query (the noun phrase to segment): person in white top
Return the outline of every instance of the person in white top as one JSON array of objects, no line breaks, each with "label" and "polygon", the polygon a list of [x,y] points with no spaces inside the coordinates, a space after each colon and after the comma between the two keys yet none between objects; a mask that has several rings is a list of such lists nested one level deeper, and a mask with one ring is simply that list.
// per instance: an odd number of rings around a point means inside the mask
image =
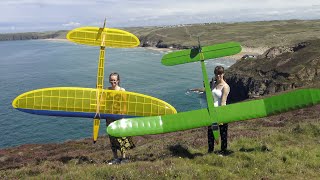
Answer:
[{"label": "person in white top", "polygon": [[[216,66],[214,72],[215,76],[216,77],[212,79],[211,83],[211,88],[214,101],[214,105],[215,107],[219,106],[223,106],[226,105],[228,95],[230,91],[230,88],[224,78],[224,68],[221,66]],[[223,154],[227,153],[227,136],[228,124],[219,124],[220,133],[221,139],[221,152],[219,153]],[[214,140],[213,131],[211,126],[209,126],[208,129],[208,152],[211,153],[214,151]]]}]

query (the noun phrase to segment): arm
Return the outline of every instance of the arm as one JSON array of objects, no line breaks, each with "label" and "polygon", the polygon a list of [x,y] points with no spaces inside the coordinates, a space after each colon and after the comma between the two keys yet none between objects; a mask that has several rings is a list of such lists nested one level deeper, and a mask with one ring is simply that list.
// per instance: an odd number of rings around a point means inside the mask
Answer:
[{"label": "arm", "polygon": [[[122,103],[121,108],[121,114],[127,114],[127,95],[126,94],[122,94],[122,98],[121,105]],[[125,91],[125,89],[123,88],[121,88],[120,91]]]},{"label": "arm", "polygon": [[230,88],[228,84],[227,84],[223,87],[222,92],[221,106],[225,106],[226,104],[227,98],[230,91]]}]

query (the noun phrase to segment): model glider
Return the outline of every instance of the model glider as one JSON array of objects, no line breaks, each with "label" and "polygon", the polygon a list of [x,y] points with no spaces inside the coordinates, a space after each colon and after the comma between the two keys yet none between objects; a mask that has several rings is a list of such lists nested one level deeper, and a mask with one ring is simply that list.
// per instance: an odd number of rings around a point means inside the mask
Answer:
[{"label": "model glider", "polygon": [[216,139],[219,137],[218,128],[219,123],[227,123],[268,116],[287,111],[314,105],[320,103],[320,89],[305,89],[297,90],[279,95],[258,100],[254,100],[217,107],[213,107],[213,100],[210,88],[205,65],[204,60],[236,54],[241,51],[241,47],[239,43],[233,42],[201,47],[200,42],[198,47],[192,49],[173,52],[166,55],[162,58],[162,64],[169,66],[186,63],[200,61],[201,63],[208,109],[196,110],[169,115],[159,116],[123,119],[110,124],[107,129],[107,133],[115,137],[132,136],[166,133],[197,128],[205,126],[212,126],[214,131],[213,132]]},{"label": "model glider", "polygon": [[176,109],[169,104],[159,99],[150,96],[126,91],[115,91],[102,89],[104,88],[104,71],[105,49],[107,47],[118,48],[129,48],[138,46],[140,42],[136,36],[128,32],[119,29],[105,28],[105,21],[102,28],[96,27],[81,27],[70,31],[67,35],[67,39],[76,43],[85,45],[100,46],[100,50],[97,75],[96,84],[96,88],[70,87],[57,87],[40,89],[27,92],[20,95],[14,99],[12,106],[18,110],[29,113],[41,115],[76,117],[82,117],[93,118],[93,141],[96,142],[101,118],[112,118],[116,119],[128,117],[149,116],[172,114],[176,113]]}]

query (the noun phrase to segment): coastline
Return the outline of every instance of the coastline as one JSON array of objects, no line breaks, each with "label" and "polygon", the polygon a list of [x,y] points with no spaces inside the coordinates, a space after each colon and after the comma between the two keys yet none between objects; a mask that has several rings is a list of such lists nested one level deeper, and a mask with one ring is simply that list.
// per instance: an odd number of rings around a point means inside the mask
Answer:
[{"label": "coastline", "polygon": [[[257,56],[258,55],[262,55],[265,51],[269,49],[268,47],[250,47],[242,46],[242,51],[235,55],[225,57],[228,58],[235,60],[239,60],[245,55],[253,55]],[[169,53],[171,52],[178,51],[181,49],[170,48],[166,48],[148,47],[138,47],[140,48],[144,48],[148,50],[157,51],[165,53]],[[57,42],[70,42],[66,39],[54,38],[50,38],[48,39],[41,39],[41,40]]]},{"label": "coastline", "polygon": [[167,53],[175,51],[178,51],[178,49],[170,48],[164,48],[150,47],[141,47],[139,48],[144,48],[148,50],[158,51]]},{"label": "coastline", "polygon": [[41,39],[39,40],[52,41],[65,42],[70,42],[66,39],[56,38],[50,38],[46,39]]},{"label": "coastline", "polygon": [[265,51],[269,49],[268,47],[256,47],[258,48],[248,47],[242,46],[242,51],[239,53],[235,55],[229,56],[227,57],[235,60],[239,60],[245,55],[256,55],[254,56],[262,55]]}]

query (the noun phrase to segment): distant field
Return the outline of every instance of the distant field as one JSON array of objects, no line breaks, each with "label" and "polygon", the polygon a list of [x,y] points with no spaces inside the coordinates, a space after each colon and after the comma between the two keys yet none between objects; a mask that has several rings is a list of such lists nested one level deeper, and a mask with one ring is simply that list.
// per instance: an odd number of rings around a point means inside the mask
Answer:
[{"label": "distant field", "polygon": [[[196,24],[156,27],[142,27],[122,28],[129,31],[138,36],[141,42],[141,46],[167,47],[174,46],[172,47],[185,48],[197,45],[197,36],[199,36],[202,44],[206,45],[230,41],[239,41],[243,46],[252,47],[269,47],[286,45],[312,39],[320,39],[320,20],[288,20],[284,21],[270,21],[252,22],[230,23],[214,23]],[[59,38],[65,38],[67,31],[63,30],[62,31],[52,32],[30,33],[0,34],[0,40],[13,40],[36,39]]]},{"label": "distant field", "polygon": [[231,24],[221,23],[216,23],[198,24],[169,27],[160,27],[128,28],[128,30],[140,37],[143,42],[150,41],[157,42],[162,41],[163,44],[179,44],[183,46],[192,46],[197,45],[197,36],[199,36],[202,44],[205,45],[219,43],[229,41],[238,41],[243,45],[249,47],[269,47],[286,45],[312,39],[320,39],[320,20],[310,20],[306,21],[300,20],[289,20],[287,21],[266,21],[258,22],[236,23]]}]

